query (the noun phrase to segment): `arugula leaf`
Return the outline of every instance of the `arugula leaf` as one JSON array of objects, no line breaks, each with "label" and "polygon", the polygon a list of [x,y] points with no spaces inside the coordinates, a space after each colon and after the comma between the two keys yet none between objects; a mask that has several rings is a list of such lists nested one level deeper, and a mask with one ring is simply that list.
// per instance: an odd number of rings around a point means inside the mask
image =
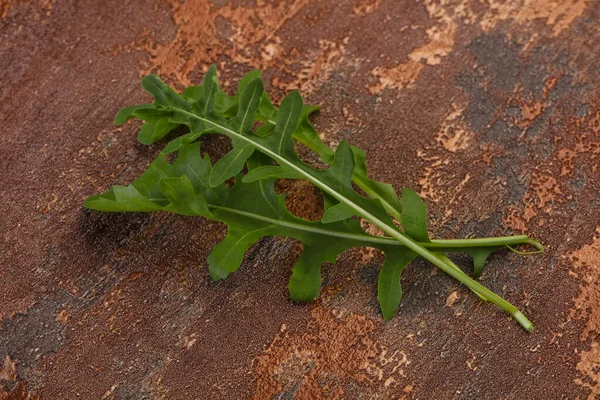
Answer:
[{"label": "arugula leaf", "polygon": [[350,146],[354,155],[355,167],[353,174],[353,182],[357,184],[369,197],[379,199],[389,214],[393,216],[396,220],[401,221],[402,207],[401,202],[393,188],[390,184],[379,182],[368,178],[366,159],[364,151],[354,146]]},{"label": "arugula leaf", "polygon": [[378,299],[384,318],[388,320],[392,318],[395,311],[399,305],[402,297],[402,289],[400,283],[400,277],[403,270],[418,254],[405,248],[399,248],[386,254],[386,258],[380,271],[378,282]]},{"label": "arugula leaf", "polygon": [[[468,287],[483,299],[492,302],[509,313],[528,331],[533,326],[517,308],[467,276],[446,256],[445,252],[462,251],[473,256],[475,263],[475,274],[479,273],[488,254],[499,247],[522,243],[541,249],[541,245],[525,236],[493,238],[445,240],[431,240],[427,230],[425,205],[414,192],[404,188],[402,199],[398,199],[391,185],[369,179],[363,152],[342,140],[335,153],[323,143],[307,116],[317,108],[305,105],[299,93],[293,92],[286,96],[277,111],[264,91],[259,71],[252,71],[242,79],[236,95],[230,97],[219,89],[215,67],[210,67],[202,86],[189,88],[180,95],[153,75],[142,78],[142,85],[154,98],[154,103],[126,108],[119,113],[115,122],[122,123],[134,116],[158,127],[144,136],[148,142],[156,140],[171,126],[186,125],[190,132],[170,142],[165,149],[165,153],[178,151],[177,160],[169,165],[163,153],[138,180],[128,187],[116,186],[103,195],[89,198],[85,206],[105,211],[151,211],[162,210],[188,215],[197,215],[225,222],[229,227],[227,237],[214,248],[209,258],[209,269],[214,279],[220,279],[237,270],[247,249],[263,236],[288,236],[300,240],[305,247],[293,271],[290,287],[291,299],[306,301],[317,297],[320,287],[320,266],[327,261],[334,261],[338,253],[354,246],[371,246],[385,251],[386,259],[380,273],[378,298],[385,318],[390,319],[401,298],[400,275],[405,266],[416,256],[423,257]],[[308,180],[323,192],[326,210],[321,221],[308,221],[295,217],[285,209],[282,196],[274,194],[274,180],[281,177]],[[207,132],[228,135],[234,148],[213,166],[199,155],[199,145],[194,141]],[[302,162],[294,150],[294,139],[304,144],[316,152],[330,166],[325,169],[316,169]],[[355,216],[369,221],[387,235],[383,238],[365,234]],[[353,181],[371,198],[362,196],[353,189]],[[229,189],[223,182],[235,176],[235,184]],[[389,214],[401,222],[404,231],[399,230]],[[248,166],[248,174],[240,175],[244,166]],[[258,121],[262,126],[252,130]]]},{"label": "arugula leaf", "polygon": [[427,229],[426,212],[426,208],[425,204],[415,192],[407,188],[403,188],[402,195],[401,204],[404,211],[401,215],[401,223],[406,234],[419,242],[425,243],[430,241]]},{"label": "arugula leaf", "polygon": [[[352,219],[325,224],[321,221],[308,221],[295,216],[288,211],[284,202],[285,196],[275,193],[274,179],[259,180],[247,183],[242,179],[236,179],[235,185],[230,188],[223,184],[217,187],[210,187],[207,183],[211,168],[209,159],[201,157],[199,143],[193,143],[182,148],[174,162],[169,165],[164,154],[159,155],[144,174],[128,187],[113,187],[106,193],[88,198],[85,205],[91,209],[116,212],[133,211],[168,211],[185,215],[196,215],[224,222],[229,226],[226,238],[214,247],[208,258],[210,274],[215,279],[223,279],[238,269],[248,248],[265,236],[285,236],[300,240],[305,248],[293,269],[289,287],[291,298],[297,301],[310,301],[317,297],[321,286],[320,267],[325,262],[335,262],[338,253],[353,247],[366,246],[378,248],[389,254],[388,260],[395,260],[402,248],[401,244],[393,240],[369,235],[362,230],[359,221]],[[248,161],[250,171],[261,168],[269,159],[259,154],[251,157]],[[387,292],[382,292],[379,299],[386,304],[386,318],[391,318],[388,296]],[[127,192],[129,197],[115,196],[115,188],[119,188],[116,193]]]},{"label": "arugula leaf", "polygon": [[492,246],[488,247],[484,247],[470,248],[464,251],[471,256],[474,263],[474,267],[473,276],[478,277],[480,276],[483,270],[485,262],[491,253],[503,247],[504,246]]}]

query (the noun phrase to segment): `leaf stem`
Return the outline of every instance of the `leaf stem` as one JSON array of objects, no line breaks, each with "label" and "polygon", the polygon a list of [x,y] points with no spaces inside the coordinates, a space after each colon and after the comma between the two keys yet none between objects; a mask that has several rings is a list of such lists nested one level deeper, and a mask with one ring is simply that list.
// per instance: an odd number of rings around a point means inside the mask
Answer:
[{"label": "leaf stem", "polygon": [[539,252],[544,250],[544,246],[537,241],[525,235],[516,235],[514,236],[495,237],[462,239],[454,239],[446,240],[444,239],[432,240],[430,245],[428,247],[432,248],[439,247],[472,247],[499,246],[523,244],[528,245],[534,248]]},{"label": "leaf stem", "polygon": [[448,274],[474,291],[478,292],[491,302],[507,312],[527,331],[531,331],[533,327],[532,323],[514,306],[493,292],[454,268],[439,258],[433,253],[401,232],[394,226],[389,225],[333,188],[316,178],[306,171],[270,149],[237,132],[208,119],[199,116],[182,109],[177,110],[182,113],[197,119],[208,125],[212,125],[218,132],[251,144],[258,150],[275,160],[281,166],[285,165],[328,194],[355,210],[358,215],[374,224],[386,234],[402,243],[408,248],[429,261]]},{"label": "leaf stem", "polygon": [[399,221],[401,217],[400,211],[390,204],[383,197],[377,196],[369,186],[368,182],[365,182],[364,178],[358,175],[353,171],[352,181],[360,188],[370,197],[379,199],[382,204],[388,213]]},{"label": "leaf stem", "polygon": [[[309,231],[314,233],[347,239],[356,240],[364,243],[365,242],[403,246],[403,244],[392,238],[376,236],[365,234],[344,233],[322,227],[315,226],[311,227],[301,224],[296,224],[275,219],[252,213],[246,212],[231,208],[210,204],[206,204],[210,209],[221,210],[270,223],[274,225],[278,225],[297,230]],[[527,236],[521,235],[522,236],[505,237],[506,241],[502,242],[488,241],[488,239],[498,239],[496,238],[466,239],[462,240],[434,240],[430,242],[418,242],[419,245],[437,252],[445,251],[450,253],[454,249],[462,250],[466,247],[489,247],[491,242],[494,245],[502,246],[507,243],[518,244],[526,244],[530,240]],[[475,244],[470,242],[475,241]]]},{"label": "leaf stem", "polygon": [[[485,287],[469,277],[461,271],[454,268],[429,251],[405,236],[401,235],[397,232],[394,232],[394,237],[421,256],[431,262],[443,271],[447,273],[474,291],[478,294],[499,307],[508,313],[526,330],[531,332],[533,328],[532,324],[515,306]],[[391,230],[385,233],[392,234]]]}]

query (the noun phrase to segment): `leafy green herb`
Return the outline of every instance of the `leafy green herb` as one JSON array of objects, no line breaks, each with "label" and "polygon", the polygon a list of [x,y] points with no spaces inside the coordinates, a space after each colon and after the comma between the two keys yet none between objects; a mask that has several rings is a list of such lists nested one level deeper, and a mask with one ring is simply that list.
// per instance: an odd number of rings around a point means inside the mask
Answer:
[{"label": "leafy green herb", "polygon": [[[391,185],[369,179],[364,152],[342,140],[335,152],[323,143],[308,118],[318,107],[305,105],[298,91],[287,95],[277,110],[264,91],[260,71],[252,71],[241,79],[237,93],[231,97],[220,89],[214,66],[208,71],[201,86],[190,86],[180,95],[153,75],[144,77],[141,84],[154,98],[154,103],[124,108],[114,120],[119,125],[134,117],[145,121],[137,140],[147,144],[156,142],[180,125],[188,126],[189,132],[170,141],[160,155],[134,183],[128,186],[114,186],[106,193],[88,198],[85,206],[94,210],[118,212],[139,211],[167,211],[185,215],[196,215],[228,224],[228,235],[213,250],[208,258],[210,275],[216,280],[223,279],[238,269],[248,248],[263,236],[283,236],[295,238],[303,243],[303,251],[293,268],[289,288],[292,300],[309,301],[318,296],[321,285],[321,264],[334,261],[339,253],[353,247],[367,246],[382,249],[386,258],[380,272],[378,287],[378,298],[385,320],[392,317],[402,297],[400,278],[403,269],[417,256],[423,257],[468,287],[482,299],[492,302],[510,314],[528,331],[533,325],[517,308],[469,277],[445,255],[452,252],[463,252],[472,256],[475,264],[474,275],[479,275],[489,254],[496,249],[511,245],[528,244],[541,251],[544,247],[526,236],[448,240],[431,240],[427,229],[426,207],[418,195],[409,189],[404,189],[400,200]],[[309,181],[322,191],[325,201],[323,218],[319,221],[309,221],[292,215],[284,206],[284,196],[275,193],[274,184],[277,178],[302,179]],[[232,142],[232,150],[213,165],[201,153],[198,138],[207,133],[226,135]],[[302,161],[295,151],[295,140],[313,150],[329,168],[316,169]],[[384,237],[367,234],[356,217],[368,221],[385,233]],[[165,155],[174,152],[178,154],[174,162],[169,163]],[[365,197],[355,191],[353,182],[369,196]],[[230,187],[225,182],[232,178],[236,183]],[[397,227],[392,218],[401,223],[403,230]]]}]

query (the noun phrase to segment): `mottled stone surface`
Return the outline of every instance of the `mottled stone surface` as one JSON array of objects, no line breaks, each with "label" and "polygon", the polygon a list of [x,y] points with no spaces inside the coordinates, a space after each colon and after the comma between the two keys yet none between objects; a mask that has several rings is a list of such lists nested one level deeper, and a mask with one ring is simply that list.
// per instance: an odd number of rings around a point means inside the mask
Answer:
[{"label": "mottled stone surface", "polygon": [[[226,1],[0,0],[0,381],[0,399],[553,399],[600,398],[600,99],[600,0],[456,0]],[[505,251],[493,255],[481,281],[524,310],[536,325],[529,335],[506,316],[424,262],[416,262],[403,274],[404,300],[394,320],[384,323],[376,303],[376,278],[382,255],[364,250],[347,251],[325,268],[322,298],[309,306],[290,303],[285,287],[299,247],[293,240],[266,238],[251,249],[241,270],[222,284],[210,281],[205,256],[224,233],[224,226],[201,219],[161,214],[104,214],[83,210],[84,197],[135,179],[161,147],[136,144],[137,122],[116,129],[111,122],[119,107],[149,100],[139,85],[140,76],[153,71],[178,87],[198,82],[209,64],[217,64],[226,88],[251,68],[264,68],[267,87],[277,100],[291,89],[300,89],[309,102],[324,106],[314,122],[325,141],[335,146],[342,138],[366,150],[373,177],[417,190],[428,202],[435,237],[485,236],[526,232],[548,246],[543,255],[523,256]],[[313,203],[292,199],[291,206],[307,218],[317,212]],[[312,200],[311,188],[295,184],[287,189]],[[226,143],[212,139],[206,148],[217,155]]]}]

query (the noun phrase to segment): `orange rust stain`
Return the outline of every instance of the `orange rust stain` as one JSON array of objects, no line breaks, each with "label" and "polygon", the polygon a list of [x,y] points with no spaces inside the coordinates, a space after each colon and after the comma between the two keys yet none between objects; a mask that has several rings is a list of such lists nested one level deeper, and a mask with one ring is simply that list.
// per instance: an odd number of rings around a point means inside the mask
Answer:
[{"label": "orange rust stain", "polygon": [[448,164],[448,160],[443,160],[438,156],[428,156],[426,152],[419,150],[417,153],[417,157],[425,161],[430,163],[424,170],[422,177],[419,181],[419,185],[421,186],[420,196],[431,200],[437,203],[441,198],[441,194],[437,192],[439,187],[443,182],[441,175],[436,171],[437,167]]},{"label": "orange rust stain", "polygon": [[[482,0],[487,6],[484,12],[474,12],[470,0],[448,1],[425,0],[423,4],[431,19],[435,21],[434,25],[424,31],[428,41],[422,46],[413,50],[408,56],[408,61],[392,67],[377,66],[371,70],[371,74],[377,79],[377,83],[367,88],[373,94],[377,94],[388,88],[401,89],[411,85],[417,80],[425,65],[438,65],[454,48],[456,32],[459,25],[472,25],[478,23],[483,30],[488,32],[503,21],[510,20],[522,25],[537,19],[543,19],[552,29],[552,35],[556,36],[569,27],[572,22],[584,12],[590,0],[530,0],[512,1]],[[526,48],[541,37],[532,32]],[[525,111],[535,113],[539,105],[532,105],[533,109]]]},{"label": "orange rust stain", "polygon": [[456,29],[456,24],[449,22],[448,24],[441,27],[435,26],[427,30],[426,32],[429,42],[424,45],[413,50],[409,55],[410,60],[414,62],[422,62],[428,65],[437,65],[441,63],[442,58],[448,55],[452,51],[454,44],[454,36]]},{"label": "orange rust stain", "polygon": [[[313,50],[309,50],[306,54],[302,54],[294,49],[283,58],[277,59],[277,67],[295,78],[290,81],[283,81],[276,77],[271,81],[272,86],[283,90],[290,89],[299,89],[305,94],[309,94],[314,91],[317,84],[328,79],[331,75],[337,66],[343,63],[348,66],[352,63],[359,63],[358,59],[352,61],[345,58],[345,46],[350,38],[346,37],[339,43],[324,39],[319,40],[319,47]],[[292,65],[297,63],[302,67],[298,70]]]},{"label": "orange rust stain", "polygon": [[585,245],[579,249],[570,253],[566,256],[572,267],[570,273],[578,278],[581,282],[578,296],[574,299],[575,307],[571,312],[570,319],[581,319],[587,321],[580,340],[585,341],[591,338],[592,342],[590,350],[582,351],[580,360],[576,368],[586,379],[574,379],[577,384],[590,389],[589,400],[597,398],[600,394],[600,372],[597,367],[600,362],[600,343],[597,338],[600,331],[600,227],[598,227],[594,238],[591,244]]},{"label": "orange rust stain", "polygon": [[377,78],[378,83],[368,87],[371,94],[376,94],[380,93],[387,88],[396,88],[401,89],[407,87],[416,81],[420,74],[424,66],[419,62],[415,62],[411,60],[406,63],[390,68],[382,67],[375,67],[371,72],[372,75]]},{"label": "orange rust stain", "polygon": [[545,101],[547,99],[550,93],[556,86],[558,82],[559,78],[556,76],[550,76],[552,77],[546,79],[544,83],[544,88],[542,93],[542,97]]},{"label": "orange rust stain", "polygon": [[376,67],[370,72],[379,82],[367,88],[373,94],[377,94],[388,88],[400,89],[409,86],[417,80],[425,65],[436,65],[441,63],[442,58],[447,56],[452,51],[454,44],[454,38],[457,27],[456,19],[467,18],[465,5],[461,3],[453,8],[448,9],[438,2],[431,0],[425,0],[424,5],[431,18],[435,20],[436,24],[425,31],[428,41],[422,46],[414,49],[408,56],[408,61],[393,67]]},{"label": "orange rust stain", "polygon": [[563,194],[556,178],[551,173],[545,174],[539,172],[535,172],[532,178],[530,189],[526,194],[523,200],[525,207],[522,216],[525,221],[528,222],[533,218],[537,216],[539,210],[543,210],[548,214],[552,212],[552,207],[547,205],[553,202]]},{"label": "orange rust stain", "polygon": [[36,3],[38,6],[41,13],[37,12],[32,13],[31,17],[35,19],[40,19],[44,15],[49,17],[52,7],[57,0],[39,0],[35,2],[31,0],[0,0],[0,19],[5,18],[11,10],[16,6],[22,4],[27,4]]},{"label": "orange rust stain", "polygon": [[570,149],[560,149],[558,152],[558,158],[561,162],[561,171],[560,176],[562,177],[569,174],[573,169],[575,165],[574,163],[574,159],[577,154],[576,152]]},{"label": "orange rust stain", "polygon": [[600,111],[597,111],[590,119],[589,117],[588,125],[589,129],[595,134],[600,134]]},{"label": "orange rust stain", "polygon": [[480,23],[483,30],[488,31],[495,27],[499,22],[507,20],[513,20],[520,24],[527,23],[537,19],[545,20],[547,25],[552,28],[552,36],[557,36],[569,27],[572,22],[583,13],[590,1],[588,0],[532,0],[510,1],[486,0],[488,11],[482,18]]},{"label": "orange rust stain", "polygon": [[12,381],[16,381],[17,377],[17,373],[16,364],[9,355],[6,355],[3,362],[3,366],[0,370],[0,380]]},{"label": "orange rust stain", "polygon": [[462,117],[464,107],[460,107],[455,104],[452,104],[453,110],[445,119],[435,137],[436,141],[441,144],[444,149],[452,153],[462,150],[468,147],[471,137],[472,139],[471,133]]},{"label": "orange rust stain", "polygon": [[491,142],[486,144],[481,144],[479,147],[481,151],[482,155],[480,159],[476,163],[482,162],[489,166],[491,166],[494,158],[504,153],[504,146],[494,142]]},{"label": "orange rust stain", "polygon": [[357,15],[366,15],[371,13],[378,9],[383,1],[384,0],[360,0],[357,5],[353,9],[353,13]]},{"label": "orange rust stain", "polygon": [[68,321],[71,316],[72,315],[68,313],[66,309],[62,309],[55,317],[55,321],[58,322],[63,325],[66,325]]},{"label": "orange rust stain", "polygon": [[207,0],[192,0],[184,2],[177,0],[166,0],[173,12],[173,19],[177,27],[176,37],[165,45],[151,40],[143,47],[151,56],[149,63],[141,67],[140,74],[146,74],[156,68],[163,74],[170,76],[182,84],[189,85],[189,73],[200,67],[204,69],[223,56],[235,63],[241,63],[264,69],[273,64],[273,60],[283,57],[281,41],[276,34],[282,26],[309,2],[306,0],[296,0],[291,5],[286,2],[280,2],[276,4],[258,0],[255,7],[249,6],[236,6],[230,3],[215,10]]},{"label": "orange rust stain", "polygon": [[583,374],[587,379],[582,379],[578,378],[574,379],[574,382],[590,390],[587,400],[594,400],[600,397],[600,374],[598,371],[598,365],[600,362],[600,343],[596,342],[592,342],[590,351],[582,351],[580,361],[576,366],[577,370]]},{"label": "orange rust stain", "polygon": [[522,103],[521,106],[522,120],[515,121],[517,126],[522,129],[531,126],[534,120],[542,113],[543,109],[543,103],[534,101],[528,103],[526,102]]},{"label": "orange rust stain", "polygon": [[445,305],[448,307],[452,307],[454,304],[459,298],[458,292],[456,291],[454,291],[447,297]]},{"label": "orange rust stain", "polygon": [[345,124],[348,126],[356,126],[361,127],[364,125],[363,124],[359,117],[358,117],[351,112],[351,105],[347,104],[342,108],[342,112],[345,120]]},{"label": "orange rust stain", "polygon": [[0,0],[0,18],[5,18],[8,13],[10,9],[14,6],[15,2],[15,0]]},{"label": "orange rust stain", "polygon": [[557,84],[559,79],[559,76],[552,76],[544,80],[544,87],[541,94],[542,101],[538,101],[522,98],[523,86],[516,87],[515,91],[518,92],[517,96],[510,100],[509,103],[515,103],[521,110],[521,118],[515,118],[514,121],[515,125],[522,129],[532,126],[534,121],[546,110],[546,103],[550,94]]},{"label": "orange rust stain", "polygon": [[599,167],[600,151],[600,141],[594,141],[589,136],[579,135],[573,138],[575,145],[571,148],[563,148],[558,151],[557,157],[561,164],[561,176],[569,175],[575,167],[575,160],[579,157],[587,156],[584,162],[584,165],[591,169],[591,173],[596,173]]},{"label": "orange rust stain", "polygon": [[405,380],[403,370],[410,362],[404,352],[399,350],[392,351],[377,343],[372,336],[375,330],[375,323],[366,317],[353,314],[338,316],[320,307],[315,307],[312,312],[312,319],[307,328],[299,332],[289,332],[284,326],[266,351],[254,361],[254,373],[256,385],[253,399],[272,398],[278,394],[285,393],[297,400],[340,399],[347,398],[346,384],[352,382],[361,386],[361,393],[368,393],[374,384],[378,386],[375,392],[381,395],[388,391],[395,393],[404,393],[401,381]]},{"label": "orange rust stain", "polygon": [[521,216],[519,210],[512,209],[507,216],[503,217],[502,225],[512,229],[513,231],[518,232],[525,232],[528,230],[527,223]]},{"label": "orange rust stain", "polygon": [[[473,176],[468,172],[463,173],[451,168],[453,156],[446,158],[436,155],[428,155],[440,148],[435,146],[427,147],[417,151],[417,157],[429,164],[425,167],[418,183],[421,187],[419,194],[424,199],[440,204],[443,208],[443,217],[435,223],[444,224],[452,217],[454,206],[464,200],[465,188]],[[464,150],[469,144],[467,126],[461,122],[450,122],[446,119],[436,137],[436,142],[440,144],[443,149],[452,153]],[[450,113],[449,119],[456,119],[457,111]],[[455,130],[446,130],[451,124],[455,124]],[[445,131],[453,132],[450,136]]]},{"label": "orange rust stain", "polygon": [[586,340],[591,337],[595,337],[600,331],[600,226],[596,230],[596,234],[591,244],[585,245],[577,250],[567,254],[567,258],[572,265],[571,272],[582,281],[579,294],[575,301],[575,308],[571,314],[571,318],[576,319],[587,319],[587,324],[581,336],[581,340]]},{"label": "orange rust stain", "polygon": [[39,400],[39,396],[32,393],[28,391],[27,386],[23,381],[18,381],[10,392],[4,391],[1,385],[0,388],[0,400]]},{"label": "orange rust stain", "polygon": [[[533,173],[530,185],[527,192],[522,199],[523,208],[513,208],[508,216],[503,219],[503,223],[507,226],[519,231],[525,232],[527,229],[527,225],[533,218],[537,217],[541,211],[547,216],[551,216],[555,204],[563,201],[563,193],[559,182],[551,171],[540,171],[538,170]],[[546,221],[540,218],[538,225],[544,225]]]}]

